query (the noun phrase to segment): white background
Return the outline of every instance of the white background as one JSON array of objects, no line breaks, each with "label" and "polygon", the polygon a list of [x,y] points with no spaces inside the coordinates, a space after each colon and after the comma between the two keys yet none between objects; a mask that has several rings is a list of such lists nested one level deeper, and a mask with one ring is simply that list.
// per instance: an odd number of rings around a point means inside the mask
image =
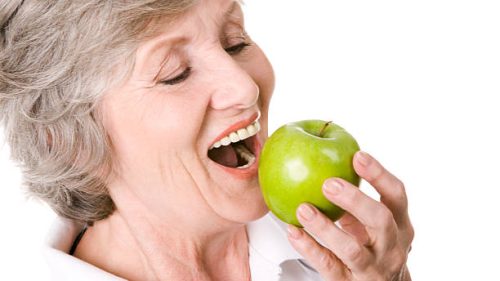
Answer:
[{"label": "white background", "polygon": [[[497,178],[500,172],[499,96],[500,89],[500,8],[497,1],[424,0],[418,1],[280,1],[248,0],[245,7],[248,32],[266,52],[274,66],[277,78],[277,85],[270,112],[271,132],[283,123],[310,118],[332,120],[345,128],[355,136],[363,149],[375,156],[405,182],[410,200],[410,212],[416,231],[416,237],[408,263],[414,280],[493,280],[498,277],[500,247],[497,242],[500,236],[498,196],[500,185]],[[47,270],[38,249],[53,215],[47,208],[31,200],[26,201],[20,190],[19,171],[8,160],[8,148],[4,145],[0,151],[0,265],[2,275],[19,276],[8,280],[46,280]],[[365,183],[362,189],[371,192]]]}]

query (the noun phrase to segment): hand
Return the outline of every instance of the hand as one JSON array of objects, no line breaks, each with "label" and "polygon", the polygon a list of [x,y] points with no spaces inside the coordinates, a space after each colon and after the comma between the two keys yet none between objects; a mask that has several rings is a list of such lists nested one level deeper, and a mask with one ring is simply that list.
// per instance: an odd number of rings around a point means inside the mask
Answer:
[{"label": "hand", "polygon": [[[381,196],[379,202],[362,193],[357,187],[342,179],[334,178],[326,180],[323,186],[323,192],[327,199],[345,210],[346,214],[339,220],[340,228],[312,205],[304,203],[297,210],[297,216],[304,229],[300,229],[291,225],[287,228],[289,232],[288,238],[293,247],[307,259],[308,263],[316,269],[325,280],[337,281],[346,280],[369,281],[377,280],[396,281],[407,281],[411,279],[406,269],[406,261],[414,235],[414,231],[408,215],[408,203],[404,186],[402,182],[389,172],[376,160],[364,152],[359,152],[354,157],[353,164],[357,174],[371,184]],[[311,234],[315,236],[324,246],[320,245],[316,240],[312,238]]]}]

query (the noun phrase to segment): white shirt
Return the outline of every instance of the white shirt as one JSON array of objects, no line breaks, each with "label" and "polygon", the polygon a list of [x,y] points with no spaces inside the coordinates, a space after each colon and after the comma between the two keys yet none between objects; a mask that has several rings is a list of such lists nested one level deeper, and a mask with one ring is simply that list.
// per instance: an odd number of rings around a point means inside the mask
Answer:
[{"label": "white shirt", "polygon": [[[306,263],[302,256],[289,244],[286,232],[286,225],[269,212],[262,218],[247,225],[247,231],[249,239],[249,262],[252,281],[317,281],[322,280],[318,273]],[[46,259],[52,272],[53,280],[62,281],[70,280],[75,281],[118,281],[123,279],[68,254],[70,249],[82,226],[66,219],[58,219],[54,224],[48,238],[48,244],[45,250]]]}]

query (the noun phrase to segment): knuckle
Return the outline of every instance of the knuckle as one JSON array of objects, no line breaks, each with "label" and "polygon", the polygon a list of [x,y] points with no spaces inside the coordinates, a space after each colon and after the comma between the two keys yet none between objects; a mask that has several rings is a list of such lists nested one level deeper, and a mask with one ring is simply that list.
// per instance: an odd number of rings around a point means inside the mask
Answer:
[{"label": "knuckle", "polygon": [[358,243],[352,242],[351,243],[347,243],[344,248],[344,254],[347,259],[354,262],[358,262],[361,260],[362,254],[363,253],[362,248]]},{"label": "knuckle", "polygon": [[382,206],[379,210],[377,216],[379,219],[381,226],[381,228],[385,230],[385,232],[392,232],[395,228],[395,226],[394,217],[392,213],[387,207],[382,205]]},{"label": "knuckle", "polygon": [[356,189],[357,190],[355,190],[348,188],[343,192],[343,202],[349,205],[355,205],[358,200],[360,191]]},{"label": "knuckle", "polygon": [[415,236],[415,232],[412,226],[411,225],[404,229],[402,230],[401,235],[400,242],[401,240],[401,245],[404,246],[408,254],[411,250],[412,246],[411,246]]},{"label": "knuckle", "polygon": [[292,240],[292,243],[296,246],[299,251],[307,255],[309,255],[314,249],[312,243],[309,238],[304,236],[307,236],[303,234],[301,238],[296,240]]},{"label": "knuckle", "polygon": [[404,203],[406,207],[407,201],[407,196],[404,183],[400,180],[396,178],[396,181],[393,188],[393,193],[399,202]]},{"label": "knuckle", "polygon": [[384,175],[386,171],[385,169],[380,163],[376,162],[371,167],[371,171],[369,174],[369,179],[375,181],[379,180]]},{"label": "knuckle", "polygon": [[316,231],[321,232],[326,232],[330,231],[331,226],[332,222],[323,215],[318,215],[317,219],[315,221],[315,225],[314,227]]},{"label": "knuckle", "polygon": [[408,241],[411,243],[414,239],[415,235],[415,231],[413,226],[411,224],[408,228]]},{"label": "knuckle", "polygon": [[394,263],[395,271],[399,272],[401,268],[406,262],[407,258],[407,254],[401,248],[397,248],[394,253]]},{"label": "knuckle", "polygon": [[323,251],[319,254],[318,259],[318,265],[320,268],[327,269],[332,269],[335,265],[334,260],[331,255],[325,251]]},{"label": "knuckle", "polygon": [[366,277],[362,280],[379,281],[387,281],[387,278],[383,275],[385,274],[381,274],[380,266],[374,263],[371,263],[364,268],[363,277]]},{"label": "knuckle", "polygon": [[390,276],[398,276],[401,271],[403,268],[406,262],[407,256],[404,252],[403,250],[398,248],[393,252],[391,261],[386,271],[389,275]]},{"label": "knuckle", "polygon": [[395,188],[401,192],[404,193],[405,189],[405,185],[399,178],[395,178]]},{"label": "knuckle", "polygon": [[301,245],[304,251],[309,253],[313,253],[315,250],[316,249],[314,243],[312,239],[306,235],[302,235],[304,236],[306,236],[301,239]]}]

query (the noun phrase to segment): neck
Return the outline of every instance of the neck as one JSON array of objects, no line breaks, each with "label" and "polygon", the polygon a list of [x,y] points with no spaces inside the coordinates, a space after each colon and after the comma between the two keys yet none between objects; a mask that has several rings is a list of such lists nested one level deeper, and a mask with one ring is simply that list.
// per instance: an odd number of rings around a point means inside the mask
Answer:
[{"label": "neck", "polygon": [[216,224],[210,228],[206,228],[201,231],[199,225],[189,226],[189,223],[184,223],[180,216],[171,219],[161,218],[150,213],[149,209],[137,201],[125,201],[115,200],[118,209],[109,218],[95,223],[93,227],[89,228],[78,246],[75,256],[114,274],[130,280],[249,280],[248,241],[244,224]]}]

